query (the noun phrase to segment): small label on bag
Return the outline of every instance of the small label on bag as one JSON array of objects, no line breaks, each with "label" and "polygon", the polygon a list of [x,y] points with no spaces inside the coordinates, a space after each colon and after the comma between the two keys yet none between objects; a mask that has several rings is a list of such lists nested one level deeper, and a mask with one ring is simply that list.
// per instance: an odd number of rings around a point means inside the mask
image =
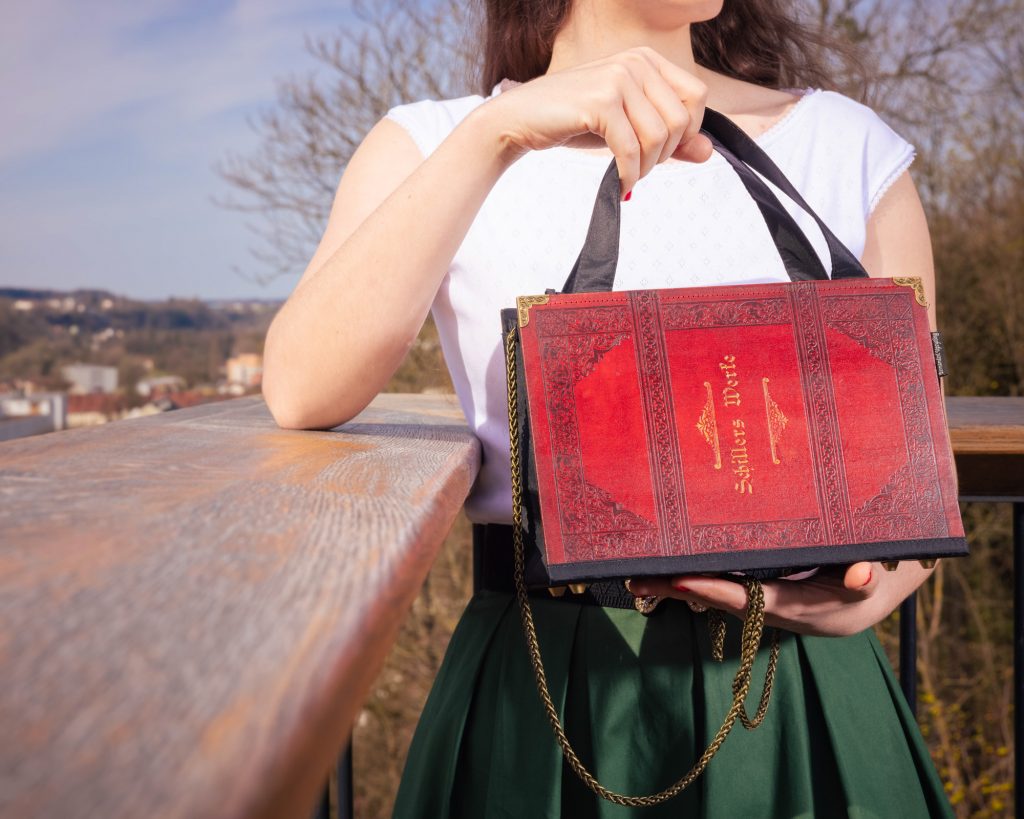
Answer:
[{"label": "small label on bag", "polygon": [[943,378],[948,375],[947,362],[944,343],[940,332],[935,331],[931,333],[932,346],[938,377]]}]

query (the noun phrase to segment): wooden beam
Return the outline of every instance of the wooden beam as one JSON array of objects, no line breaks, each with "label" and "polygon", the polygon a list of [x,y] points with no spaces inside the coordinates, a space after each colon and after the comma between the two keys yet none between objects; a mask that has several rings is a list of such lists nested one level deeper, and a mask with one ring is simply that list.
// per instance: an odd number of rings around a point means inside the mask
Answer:
[{"label": "wooden beam", "polygon": [[952,445],[956,454],[1016,455],[1024,456],[1024,397],[973,397],[955,396],[946,399],[948,421]]},{"label": "wooden beam", "polygon": [[88,429],[73,430],[0,444],[0,813],[6,817],[257,817],[307,817],[404,617],[477,473],[479,448],[451,397],[385,395],[337,431],[288,431],[277,428],[260,398],[246,398]]},{"label": "wooden beam", "polygon": [[1024,397],[970,397],[956,396],[946,398],[947,414],[951,441],[956,461],[960,497],[964,500],[979,500],[1024,501]]}]

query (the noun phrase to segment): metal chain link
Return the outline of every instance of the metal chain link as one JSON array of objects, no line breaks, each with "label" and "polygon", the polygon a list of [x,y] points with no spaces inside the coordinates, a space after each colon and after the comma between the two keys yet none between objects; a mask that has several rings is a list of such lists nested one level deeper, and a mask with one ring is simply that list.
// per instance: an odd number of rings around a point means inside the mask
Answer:
[{"label": "metal chain link", "polygon": [[[751,684],[753,665],[762,637],[764,625],[764,594],[760,582],[752,578],[743,578],[748,604],[742,630],[740,664],[732,684],[733,702],[720,728],[703,753],[690,770],[672,785],[657,793],[644,796],[630,796],[617,793],[601,785],[576,754],[569,741],[551,697],[542,661],[532,610],[526,590],[522,525],[522,490],[518,419],[516,357],[516,333],[511,329],[506,339],[506,355],[513,513],[514,571],[515,588],[530,659],[539,695],[556,741],[570,767],[589,789],[602,798],[619,805],[631,807],[657,806],[677,795],[700,776],[725,740],[738,718],[747,729],[754,729],[764,720],[774,680],[779,650],[778,632],[774,630],[768,666],[761,700],[753,718],[746,715],[745,700]],[[719,611],[711,620],[715,659],[721,659],[724,643],[724,624]]]}]

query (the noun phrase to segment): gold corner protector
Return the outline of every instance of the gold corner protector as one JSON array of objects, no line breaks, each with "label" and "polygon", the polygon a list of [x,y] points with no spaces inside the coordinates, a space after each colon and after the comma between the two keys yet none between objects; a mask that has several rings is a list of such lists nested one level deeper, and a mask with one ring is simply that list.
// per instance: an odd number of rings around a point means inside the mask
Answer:
[{"label": "gold corner protector", "polygon": [[916,302],[920,305],[927,308],[929,304],[926,297],[923,282],[920,277],[894,277],[892,280],[895,285],[911,287],[914,290]]},{"label": "gold corner protector", "polygon": [[549,295],[535,295],[533,296],[521,296],[517,297],[518,322],[520,328],[526,327],[529,322],[529,310],[531,306],[549,303]]}]

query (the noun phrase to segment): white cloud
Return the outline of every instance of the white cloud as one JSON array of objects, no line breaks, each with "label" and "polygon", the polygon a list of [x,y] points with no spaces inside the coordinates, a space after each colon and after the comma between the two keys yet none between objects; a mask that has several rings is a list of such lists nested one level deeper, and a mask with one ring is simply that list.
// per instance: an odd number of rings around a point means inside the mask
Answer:
[{"label": "white cloud", "polygon": [[316,12],[331,8],[335,23],[343,17],[345,4],[338,3],[241,0],[217,11],[217,4],[151,0],[143,3],[115,0],[98,3],[75,3],[68,0],[18,0],[0,32],[0,87],[6,122],[0,142],[0,164],[59,149],[76,140],[132,130],[159,143],[182,123],[270,100],[274,78],[295,66],[303,34]]},{"label": "white cloud", "polygon": [[210,167],[230,149],[244,149],[254,141],[244,119],[273,101],[276,78],[312,67],[303,47],[303,34],[324,34],[350,19],[347,0],[103,0],[93,3],[58,0],[8,0],[0,33],[0,222],[0,283],[58,287],[95,286],[152,297],[171,292],[203,294],[260,293],[230,271],[233,265],[245,266],[251,241],[241,215],[223,212],[209,202],[222,185]]}]

